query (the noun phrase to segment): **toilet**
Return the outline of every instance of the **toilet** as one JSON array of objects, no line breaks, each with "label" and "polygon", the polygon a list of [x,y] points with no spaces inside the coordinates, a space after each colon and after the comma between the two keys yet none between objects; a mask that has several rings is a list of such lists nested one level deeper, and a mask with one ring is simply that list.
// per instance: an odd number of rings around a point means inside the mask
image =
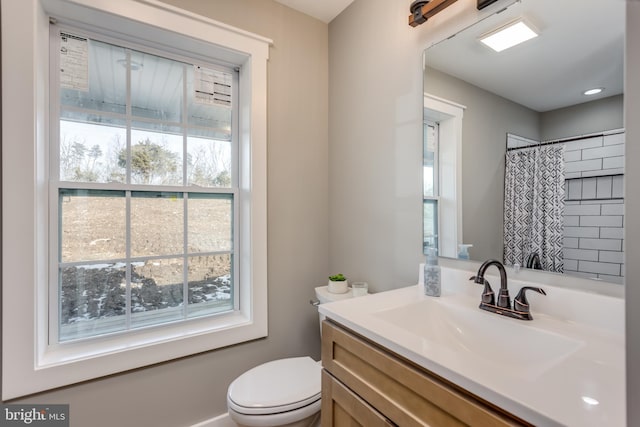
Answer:
[{"label": "toilet", "polygon": [[[320,425],[321,391],[321,362],[308,357],[295,357],[271,361],[253,368],[236,378],[227,389],[227,405],[230,418],[240,427],[315,427]],[[327,285],[315,289],[318,304],[345,299],[352,297],[352,291],[342,294],[328,293]],[[325,318],[320,313],[320,322]]]}]

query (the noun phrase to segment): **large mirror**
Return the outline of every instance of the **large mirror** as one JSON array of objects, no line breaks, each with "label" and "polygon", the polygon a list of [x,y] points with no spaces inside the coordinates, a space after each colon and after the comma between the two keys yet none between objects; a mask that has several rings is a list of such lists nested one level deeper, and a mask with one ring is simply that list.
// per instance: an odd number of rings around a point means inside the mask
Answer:
[{"label": "large mirror", "polygon": [[[471,245],[466,252],[471,260],[499,259],[508,264],[595,279],[611,283],[623,283],[624,170],[623,75],[625,17],[625,2],[620,0],[513,0],[495,4],[501,10],[426,50],[424,54],[424,246],[437,248],[440,256],[465,258],[464,244]],[[480,39],[516,22],[524,22],[537,33],[536,37],[498,52],[485,45]],[[601,89],[596,95],[584,95],[588,89]]]}]

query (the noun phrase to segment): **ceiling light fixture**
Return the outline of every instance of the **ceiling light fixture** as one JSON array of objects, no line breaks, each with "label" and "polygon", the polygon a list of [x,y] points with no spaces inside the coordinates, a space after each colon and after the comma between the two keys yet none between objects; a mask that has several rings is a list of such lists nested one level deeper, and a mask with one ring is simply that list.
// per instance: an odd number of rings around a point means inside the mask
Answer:
[{"label": "ceiling light fixture", "polygon": [[583,94],[584,95],[588,96],[595,95],[600,93],[605,89],[601,87],[599,88],[594,88],[587,90],[584,91]]},{"label": "ceiling light fixture", "polygon": [[497,52],[499,52],[519,44],[536,37],[539,35],[531,26],[522,19],[511,23],[483,35],[478,39],[483,43]]},{"label": "ceiling light fixture", "polygon": [[586,404],[594,406],[599,404],[600,403],[598,400],[591,397],[586,396],[582,396],[582,399]]},{"label": "ceiling light fixture", "polygon": [[[143,64],[141,62],[133,61],[135,60],[130,60],[130,67],[132,71],[136,71],[142,68],[143,68]],[[127,58],[122,58],[124,59],[120,59],[116,60],[116,62],[125,68],[127,68]]]}]

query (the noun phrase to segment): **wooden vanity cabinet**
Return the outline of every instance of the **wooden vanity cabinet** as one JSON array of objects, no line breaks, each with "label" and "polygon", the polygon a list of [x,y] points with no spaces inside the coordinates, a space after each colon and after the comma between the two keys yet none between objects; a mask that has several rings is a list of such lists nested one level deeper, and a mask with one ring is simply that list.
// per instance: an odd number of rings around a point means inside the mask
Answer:
[{"label": "wooden vanity cabinet", "polygon": [[324,320],[322,330],[322,426],[381,426],[396,425],[404,427],[419,426],[447,427],[452,426],[527,426],[531,425],[508,413],[497,408],[464,390],[330,320]]},{"label": "wooden vanity cabinet", "polygon": [[322,372],[322,426],[349,426],[386,427],[393,426],[394,424],[346,387],[323,369]]}]

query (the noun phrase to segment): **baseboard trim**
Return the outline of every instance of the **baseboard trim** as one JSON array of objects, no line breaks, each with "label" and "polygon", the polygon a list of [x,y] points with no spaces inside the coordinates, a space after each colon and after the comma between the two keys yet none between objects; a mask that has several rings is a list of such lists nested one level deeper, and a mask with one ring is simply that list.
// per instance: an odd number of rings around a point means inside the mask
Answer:
[{"label": "baseboard trim", "polygon": [[192,427],[238,427],[231,419],[227,413],[223,414],[215,417],[201,422],[191,426]]}]

